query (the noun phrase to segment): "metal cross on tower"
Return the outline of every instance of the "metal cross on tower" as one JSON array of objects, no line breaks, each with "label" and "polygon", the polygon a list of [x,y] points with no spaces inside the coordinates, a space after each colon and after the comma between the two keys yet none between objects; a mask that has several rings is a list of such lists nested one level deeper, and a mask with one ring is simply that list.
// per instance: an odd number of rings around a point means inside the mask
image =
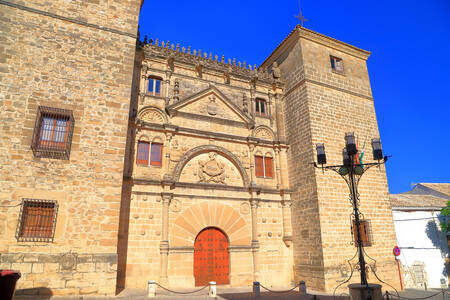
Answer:
[{"label": "metal cross on tower", "polygon": [[307,21],[308,21],[303,15],[301,11],[300,2],[300,0],[299,1],[299,15],[294,17],[298,19],[299,19],[300,27],[303,27],[303,23]]}]

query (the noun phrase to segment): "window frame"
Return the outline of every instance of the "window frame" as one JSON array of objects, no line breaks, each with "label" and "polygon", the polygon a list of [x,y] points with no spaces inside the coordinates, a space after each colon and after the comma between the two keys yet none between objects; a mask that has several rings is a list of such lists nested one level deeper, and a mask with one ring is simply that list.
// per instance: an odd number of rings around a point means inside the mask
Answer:
[{"label": "window frame", "polygon": [[[70,156],[73,133],[74,125],[75,121],[71,110],[43,106],[39,106],[37,112],[34,128],[32,139],[31,148],[35,157],[44,157],[68,160]],[[63,141],[53,141],[58,135],[57,127],[58,120],[66,120],[63,138]],[[43,137],[43,135],[49,135],[44,133],[44,128],[50,125],[45,123],[46,118],[50,118],[53,122],[50,126],[50,139],[48,140]]]},{"label": "window frame", "polygon": [[[345,73],[344,65],[343,63],[343,59],[332,55],[330,55],[330,63],[332,71],[333,72],[337,74],[344,75]],[[340,71],[337,67],[338,63],[340,64],[341,68],[341,70]]]},{"label": "window frame", "polygon": [[[21,209],[19,215],[18,222],[16,230],[16,237],[17,241],[22,242],[53,242],[54,238],[58,211],[59,206],[57,200],[34,199],[26,198],[22,198]],[[47,236],[39,235],[33,235],[33,231],[31,234],[25,234],[24,231],[26,224],[28,213],[28,208],[33,207],[48,208],[53,205],[53,211],[51,217],[51,224],[45,228],[39,230],[48,231],[51,233]],[[38,224],[41,224],[42,217],[46,215],[38,215],[39,219]],[[41,225],[37,227],[45,227]]]},{"label": "window frame", "polygon": [[[264,99],[260,98],[256,98],[255,101],[255,114],[258,116],[262,116],[267,117],[268,115],[268,108],[267,101]],[[263,107],[264,107],[264,112],[261,112],[261,107]],[[265,104],[262,106],[261,105],[261,104]]]},{"label": "window frame", "polygon": [[[140,166],[151,166],[162,167],[163,153],[163,143],[158,142],[138,141],[136,155],[136,164]],[[146,152],[146,159],[140,159],[138,158],[139,154],[139,145],[142,143],[148,144],[148,146]],[[159,161],[151,158],[153,153],[152,150],[152,145],[158,145],[160,146],[159,151],[159,157],[160,157]]]},{"label": "window frame", "polygon": [[[258,178],[273,179],[274,177],[274,172],[273,157],[269,156],[260,155],[256,155],[254,156],[255,164],[255,176]],[[261,177],[261,172],[258,172],[258,167],[257,158],[261,158],[262,162],[262,175]],[[267,161],[271,161],[271,165],[270,168],[267,167]],[[268,172],[270,175],[269,177]]]},{"label": "window frame", "polygon": [[[160,97],[162,97],[162,86],[163,80],[161,77],[152,75],[147,77],[147,82],[148,80],[147,87],[147,93],[148,93],[153,96]],[[159,81],[159,92],[157,93],[156,91],[157,81]],[[150,92],[150,87],[152,86],[152,92],[151,90]],[[152,83],[152,85],[150,84]]]}]

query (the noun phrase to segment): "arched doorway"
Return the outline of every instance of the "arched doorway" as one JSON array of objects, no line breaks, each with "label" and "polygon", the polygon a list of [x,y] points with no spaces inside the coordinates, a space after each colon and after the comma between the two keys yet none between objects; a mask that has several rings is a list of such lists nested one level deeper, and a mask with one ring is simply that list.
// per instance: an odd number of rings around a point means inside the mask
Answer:
[{"label": "arched doorway", "polygon": [[195,286],[201,286],[208,285],[209,281],[214,281],[218,284],[229,284],[229,253],[228,248],[229,244],[227,236],[223,232],[216,228],[211,227],[203,230],[197,235],[194,245],[194,268]]}]

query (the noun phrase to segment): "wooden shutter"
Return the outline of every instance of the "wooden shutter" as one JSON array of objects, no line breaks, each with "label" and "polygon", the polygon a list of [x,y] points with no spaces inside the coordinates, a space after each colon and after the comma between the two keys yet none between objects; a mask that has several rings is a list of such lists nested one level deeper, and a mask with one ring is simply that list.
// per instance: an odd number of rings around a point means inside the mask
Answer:
[{"label": "wooden shutter", "polygon": [[263,157],[261,156],[255,156],[255,175],[258,177],[264,177],[264,172]]},{"label": "wooden shutter", "polygon": [[158,143],[152,143],[151,145],[151,149],[150,164],[154,166],[161,166],[162,164],[162,144]]},{"label": "wooden shutter", "polygon": [[272,178],[273,178],[273,158],[271,157],[264,157],[265,176],[265,177]]},{"label": "wooden shutter", "polygon": [[139,141],[138,144],[137,155],[136,162],[137,164],[148,165],[149,153],[149,144],[150,143],[146,142]]}]

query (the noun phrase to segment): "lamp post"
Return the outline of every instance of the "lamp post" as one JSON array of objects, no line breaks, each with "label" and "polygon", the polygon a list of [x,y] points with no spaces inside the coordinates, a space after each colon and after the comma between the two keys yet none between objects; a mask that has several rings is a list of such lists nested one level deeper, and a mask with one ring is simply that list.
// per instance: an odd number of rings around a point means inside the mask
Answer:
[{"label": "lamp post", "polygon": [[346,182],[350,191],[350,201],[353,208],[352,215],[354,223],[354,229],[356,232],[355,240],[358,253],[358,261],[360,272],[360,277],[361,285],[368,286],[366,270],[366,263],[364,258],[363,245],[360,228],[362,215],[359,210],[359,203],[358,184],[361,177],[369,168],[383,164],[387,161],[388,157],[383,155],[381,147],[381,143],[379,138],[372,139],[373,159],[377,161],[373,163],[361,163],[357,156],[358,154],[358,150],[356,145],[354,133],[345,133],[345,141],[346,145],[343,149],[342,153],[343,157],[343,164],[341,165],[325,166],[327,162],[326,160],[325,147],[323,143],[316,145],[317,159],[317,163],[314,161],[314,166],[323,170],[332,170],[339,174]]}]

